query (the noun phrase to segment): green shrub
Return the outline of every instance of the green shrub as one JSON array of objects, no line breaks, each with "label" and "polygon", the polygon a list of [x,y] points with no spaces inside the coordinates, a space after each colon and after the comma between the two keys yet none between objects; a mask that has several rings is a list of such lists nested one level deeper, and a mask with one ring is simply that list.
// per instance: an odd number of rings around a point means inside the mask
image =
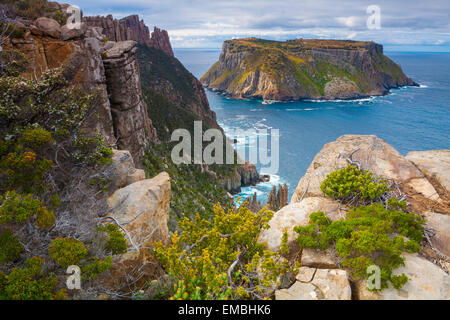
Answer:
[{"label": "green shrub", "polygon": [[27,260],[24,268],[13,268],[7,276],[0,274],[0,299],[11,300],[40,300],[61,299],[65,299],[65,291],[63,290],[55,292],[57,281],[56,277],[44,274],[42,269],[43,263],[43,259],[39,257],[34,257]]},{"label": "green shrub", "polygon": [[266,208],[257,213],[253,213],[246,207],[242,206],[238,212],[231,209],[226,211],[218,205],[215,208],[212,222],[201,218],[199,214],[192,220],[185,218],[178,223],[182,234],[175,232],[172,238],[172,244],[166,248],[160,243],[155,246],[155,255],[175,283],[172,299],[221,299],[264,298],[266,293],[265,288],[276,286],[281,275],[288,271],[290,267],[279,254],[266,250],[264,245],[258,243],[258,236],[262,229],[269,229],[268,223],[274,214]]},{"label": "green shrub", "polygon": [[127,252],[128,245],[123,233],[118,227],[117,225],[113,224],[106,225],[97,227],[97,231],[104,232],[106,233],[108,239],[105,245],[105,248],[110,251],[114,254],[119,254]]},{"label": "green shrub", "polygon": [[66,268],[71,265],[80,265],[81,261],[85,258],[87,254],[87,250],[83,243],[75,239],[69,238],[57,238],[51,242],[49,249],[49,256],[56,262],[64,268]]},{"label": "green shrub", "polygon": [[97,165],[103,166],[111,163],[112,161],[111,156],[112,158],[113,153],[112,149],[104,145],[104,141],[100,135],[95,137],[78,136],[73,143],[76,150],[74,154],[75,159],[79,162],[85,163],[92,166]]},{"label": "green shrub", "polygon": [[16,223],[23,223],[32,219],[34,219],[39,227],[48,229],[55,223],[55,216],[53,212],[48,210],[43,204],[43,202],[35,198],[30,194],[20,194],[14,191],[8,191],[2,197],[0,194],[0,224],[15,222]]},{"label": "green shrub", "polygon": [[299,234],[297,239],[299,246],[323,250],[333,245],[337,254],[342,260],[342,266],[348,269],[355,280],[367,278],[367,266],[376,265],[380,267],[382,275],[382,288],[386,288],[389,280],[395,287],[406,283],[405,277],[392,277],[392,271],[405,263],[401,256],[402,252],[417,252],[421,249],[419,244],[422,240],[424,229],[423,225],[424,221],[421,217],[412,213],[386,209],[380,204],[372,204],[374,205],[352,208],[347,215],[346,220],[330,221],[323,212],[317,212],[310,215],[310,224],[306,226],[296,226],[293,230]]},{"label": "green shrub", "polygon": [[4,230],[0,235],[0,264],[11,261],[14,261],[18,259],[23,251],[23,246],[13,234],[10,230]]},{"label": "green shrub", "polygon": [[361,170],[353,166],[348,165],[346,168],[339,169],[327,175],[326,179],[322,182],[320,187],[324,194],[334,199],[340,200],[345,203],[352,201],[357,203],[358,200],[373,200],[378,198],[386,192],[390,190],[386,183],[383,179],[377,178],[370,172],[365,170]]},{"label": "green shrub", "polygon": [[99,275],[99,274],[103,273],[107,271],[111,268],[113,260],[111,256],[109,256],[102,260],[97,257],[89,259],[86,264],[81,267],[82,274],[82,278],[93,279],[97,279]]}]

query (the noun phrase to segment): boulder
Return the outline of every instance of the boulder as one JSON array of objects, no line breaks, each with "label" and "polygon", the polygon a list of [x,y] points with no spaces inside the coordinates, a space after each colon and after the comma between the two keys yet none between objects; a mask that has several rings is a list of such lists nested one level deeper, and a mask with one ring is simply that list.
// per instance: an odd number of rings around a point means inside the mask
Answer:
[{"label": "boulder", "polygon": [[424,197],[435,201],[439,200],[439,196],[433,186],[430,184],[421,171],[391,146],[381,139],[373,135],[343,135],[334,142],[326,144],[320,152],[315,157],[312,163],[305,174],[300,181],[292,197],[292,202],[298,202],[302,197],[319,196],[325,196],[320,189],[320,184],[326,177],[330,173],[338,169],[346,167],[348,163],[346,159],[352,156],[352,160],[360,163],[362,168],[370,171],[376,175],[392,179],[410,186],[417,192],[423,194]]},{"label": "boulder", "polygon": [[79,39],[83,38],[86,33],[87,28],[85,23],[80,23],[79,27],[71,28],[70,28],[66,25],[65,25],[61,28],[62,38],[65,41],[75,39]]},{"label": "boulder", "polygon": [[169,175],[163,172],[154,178],[137,182],[116,191],[108,200],[108,204],[111,209],[110,216],[126,229],[132,240],[130,244],[134,249],[138,249],[151,246],[151,242],[160,241],[166,244],[169,242],[169,232],[167,223],[169,218],[171,192],[170,179]]},{"label": "boulder", "polygon": [[352,296],[348,273],[344,270],[334,269],[317,269],[305,267],[301,267],[297,276],[296,277],[296,282],[288,289],[283,289],[275,291],[275,296],[276,300],[350,300]]},{"label": "boulder", "polygon": [[435,179],[443,188],[447,194],[450,192],[450,150],[430,150],[428,151],[418,151],[410,152],[406,155],[406,159],[414,163],[422,172],[427,178]]},{"label": "boulder", "polygon": [[403,273],[410,279],[400,291],[390,287],[379,292],[372,292],[368,290],[366,281],[357,281],[354,286],[355,297],[360,300],[450,300],[450,276],[439,267],[427,260],[415,254],[405,254],[405,266],[394,270],[393,274],[398,275]]},{"label": "boulder", "polygon": [[437,249],[440,253],[444,255],[450,260],[450,216],[442,214],[432,212],[425,215],[426,225],[432,230],[433,236],[429,237],[435,249]]},{"label": "boulder", "polygon": [[37,19],[36,19],[34,23],[37,29],[38,29],[45,35],[49,36],[53,38],[60,39],[61,37],[61,27],[59,23],[55,20],[50,18],[45,17],[41,17]]},{"label": "boulder", "polygon": [[[109,189],[111,193],[130,184],[132,180],[128,181],[128,176],[132,175],[136,171],[133,159],[129,151],[125,150],[113,150],[112,163],[106,167],[102,173],[105,178],[110,182]],[[145,180],[145,173],[144,178]]]},{"label": "boulder", "polygon": [[339,213],[339,203],[322,197],[310,197],[298,202],[291,203],[287,206],[283,207],[280,211],[276,212],[269,224],[271,229],[261,231],[258,242],[263,243],[267,243],[269,249],[275,251],[279,250],[281,245],[281,239],[285,229],[288,234],[288,245],[291,249],[298,248],[296,243],[297,233],[292,229],[296,226],[304,226],[309,224],[309,215],[314,212],[321,211],[325,212],[332,221],[345,217]]},{"label": "boulder", "polygon": [[144,180],[146,177],[145,171],[141,169],[135,169],[135,170],[131,172],[127,175],[126,182],[127,185],[133,184],[133,183]]}]

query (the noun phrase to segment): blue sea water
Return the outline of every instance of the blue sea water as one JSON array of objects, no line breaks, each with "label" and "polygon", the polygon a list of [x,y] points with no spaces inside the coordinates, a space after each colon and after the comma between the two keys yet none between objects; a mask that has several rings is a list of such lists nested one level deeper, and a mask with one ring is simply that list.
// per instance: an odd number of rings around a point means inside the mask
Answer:
[{"label": "blue sea water", "polygon": [[[279,146],[280,164],[278,173],[273,175],[270,183],[264,183],[254,187],[244,188],[240,196],[245,197],[257,192],[259,199],[265,201],[272,186],[281,183],[287,183],[291,195],[315,156],[326,143],[336,140],[340,136],[346,134],[374,134],[386,141],[404,155],[411,151],[438,149],[450,149],[450,53],[385,52],[389,57],[402,66],[403,72],[422,86],[418,87],[407,87],[391,91],[391,95],[353,101],[308,101],[265,104],[256,100],[232,100],[211,91],[206,92],[212,109],[216,112],[218,121],[226,132],[238,128],[245,129],[262,127],[280,129],[280,142]],[[218,60],[220,50],[175,50],[176,56],[198,79]],[[246,145],[238,145],[238,149],[245,149]]]}]

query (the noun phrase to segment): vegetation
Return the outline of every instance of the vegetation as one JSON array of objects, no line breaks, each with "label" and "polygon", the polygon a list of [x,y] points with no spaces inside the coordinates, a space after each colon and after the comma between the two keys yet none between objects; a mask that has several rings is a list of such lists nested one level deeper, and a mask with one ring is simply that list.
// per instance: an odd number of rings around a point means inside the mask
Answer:
[{"label": "vegetation", "polygon": [[14,261],[18,259],[23,251],[23,246],[13,234],[10,230],[4,230],[0,235],[0,264],[11,261]]},{"label": "vegetation", "polygon": [[81,261],[85,258],[87,253],[87,249],[82,242],[75,239],[59,238],[53,240],[49,248],[49,256],[56,262],[64,268],[66,268],[71,265],[80,265]]},{"label": "vegetation", "polygon": [[265,298],[269,289],[277,286],[283,274],[291,270],[290,266],[281,255],[265,249],[264,245],[257,242],[260,231],[269,228],[268,223],[274,214],[266,208],[255,214],[243,205],[238,211],[231,209],[225,210],[218,204],[214,209],[214,216],[211,222],[197,215],[193,220],[185,218],[179,222],[180,234],[177,230],[172,237],[171,246],[165,247],[160,243],[156,245],[155,253],[157,257],[175,283],[172,293],[172,299],[256,299]]},{"label": "vegetation", "polygon": [[110,224],[97,227],[97,232],[105,232],[107,239],[105,246],[105,248],[114,254],[118,254],[125,253],[128,247],[127,242],[122,231],[118,227],[117,225],[113,224]]},{"label": "vegetation", "polygon": [[[379,197],[389,190],[384,180],[375,178],[372,173],[350,166],[330,173],[321,185],[321,189],[326,195],[343,202],[361,206],[352,207],[344,220],[331,221],[324,212],[316,212],[311,214],[309,224],[305,226],[297,226],[293,229],[298,235],[297,242],[301,248],[310,248],[322,250],[332,247],[341,260],[341,265],[350,271],[353,279],[358,280],[368,277],[367,268],[372,265],[378,266],[381,271],[381,289],[387,288],[389,282],[397,289],[403,286],[408,280],[406,275],[392,275],[393,270],[404,264],[403,252],[415,253],[420,251],[420,243],[423,239],[424,227],[424,221],[420,216],[410,212],[406,212],[406,203],[393,197],[385,201]],[[365,205],[368,201],[372,205]],[[381,203],[373,203],[377,201]]]},{"label": "vegetation", "polygon": [[27,260],[24,268],[13,268],[7,276],[0,272],[0,300],[50,300],[54,299],[58,300],[65,299],[66,295],[64,289],[56,291],[57,282],[57,278],[51,275],[48,275],[43,272],[43,259],[39,257],[34,257]]},{"label": "vegetation", "polygon": [[347,167],[335,171],[329,174],[321,184],[320,188],[326,195],[334,199],[338,199],[344,203],[354,203],[372,201],[378,199],[386,192],[390,190],[385,180],[375,177],[372,173],[365,170],[361,170],[353,166],[349,165]]}]

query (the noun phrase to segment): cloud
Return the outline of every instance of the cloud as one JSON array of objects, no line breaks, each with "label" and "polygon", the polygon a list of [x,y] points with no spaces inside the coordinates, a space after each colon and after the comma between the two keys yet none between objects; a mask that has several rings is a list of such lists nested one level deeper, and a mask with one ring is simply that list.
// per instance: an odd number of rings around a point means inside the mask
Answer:
[{"label": "cloud", "polygon": [[450,43],[450,1],[446,0],[423,1],[419,0],[377,0],[381,16],[381,30],[368,30],[366,22],[370,15],[367,11],[367,6],[372,3],[349,0],[343,0],[338,3],[334,0],[220,0],[106,0],[68,0],[83,9],[85,15],[105,15],[111,13],[114,17],[119,18],[132,14],[139,14],[150,27],[157,26],[168,30],[175,47],[197,46],[204,47],[209,46],[220,47],[223,40],[235,37],[258,36],[278,40],[282,40],[299,37],[368,40],[372,40],[382,43],[423,44]]}]

